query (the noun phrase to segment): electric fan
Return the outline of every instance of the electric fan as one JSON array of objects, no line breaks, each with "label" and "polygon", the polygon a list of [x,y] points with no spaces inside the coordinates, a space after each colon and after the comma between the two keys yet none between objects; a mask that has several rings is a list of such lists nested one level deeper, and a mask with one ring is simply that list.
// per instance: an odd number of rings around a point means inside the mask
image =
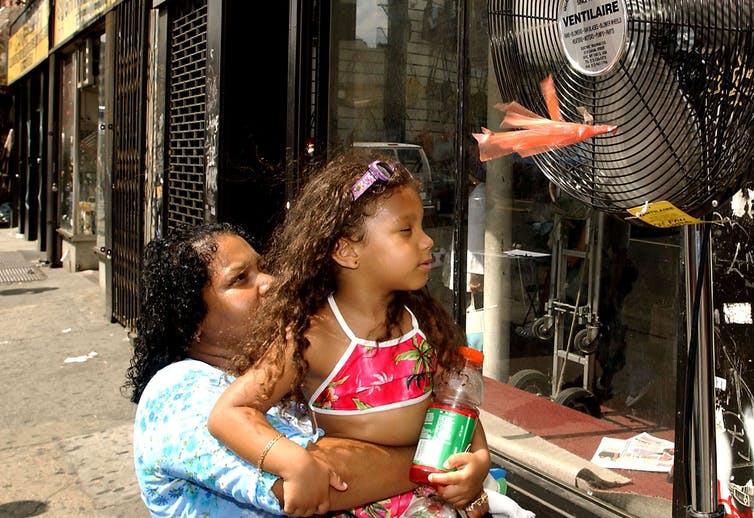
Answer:
[{"label": "electric fan", "polygon": [[667,201],[688,214],[699,215],[709,210],[712,201],[732,194],[750,169],[754,148],[754,72],[753,1],[529,0],[489,0],[488,9],[493,62],[503,101],[517,101],[538,114],[548,114],[538,83],[549,74],[553,76],[564,119],[582,123],[582,106],[597,124],[617,125],[618,133],[599,136],[582,143],[533,156],[533,160],[551,181],[573,197],[604,212],[625,214],[627,209],[658,201]]}]

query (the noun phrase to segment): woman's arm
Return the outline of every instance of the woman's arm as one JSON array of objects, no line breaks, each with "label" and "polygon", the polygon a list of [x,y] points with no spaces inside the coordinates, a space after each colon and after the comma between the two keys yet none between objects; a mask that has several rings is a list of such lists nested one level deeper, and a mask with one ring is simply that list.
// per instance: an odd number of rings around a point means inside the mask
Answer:
[{"label": "woman's arm", "polygon": [[[414,447],[390,447],[344,438],[324,437],[306,448],[314,457],[329,465],[348,485],[347,491],[330,490],[330,509],[335,510],[346,510],[361,506],[412,490],[416,487],[409,479],[408,475],[414,452]],[[273,486],[273,491],[283,507],[284,499],[282,482],[280,481]]]}]

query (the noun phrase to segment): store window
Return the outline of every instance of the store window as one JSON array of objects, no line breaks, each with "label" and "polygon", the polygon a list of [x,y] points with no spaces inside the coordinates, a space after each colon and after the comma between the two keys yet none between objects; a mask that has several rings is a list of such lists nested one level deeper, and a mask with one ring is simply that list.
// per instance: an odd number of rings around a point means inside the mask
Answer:
[{"label": "store window", "polygon": [[74,177],[76,142],[75,106],[76,88],[74,62],[72,55],[68,55],[61,60],[60,69],[61,85],[60,102],[61,116],[60,120],[61,136],[59,165],[60,169],[60,207],[59,228],[73,235],[74,230]]},{"label": "store window", "polygon": [[79,71],[78,83],[79,95],[78,159],[79,167],[78,175],[80,183],[78,191],[76,222],[76,230],[85,236],[96,235],[97,157],[98,153],[99,87],[99,58],[100,54],[99,39],[88,38],[78,53],[79,59],[78,67]]},{"label": "store window", "polygon": [[101,86],[97,89],[98,95],[96,151],[97,157],[97,181],[95,207],[88,207],[97,215],[92,232],[96,234],[97,249],[104,249],[107,242],[105,223],[106,215],[105,206],[105,198],[109,185],[110,176],[106,161],[108,149],[107,144],[105,114],[107,99],[105,86],[105,71],[106,35],[102,34],[99,39],[99,62],[97,82]]},{"label": "store window", "polygon": [[99,41],[90,37],[71,54],[66,55],[61,59],[60,72],[60,120],[61,136],[59,165],[60,169],[60,206],[59,227],[68,237],[77,236],[94,236],[96,232],[96,185],[98,121],[98,105]]},{"label": "store window", "polygon": [[[582,460],[609,465],[598,452],[604,438],[625,440],[646,432],[660,440],[674,442],[678,345],[683,326],[681,236],[679,230],[659,230],[631,222],[622,216],[599,213],[562,192],[531,159],[514,155],[480,163],[475,139],[469,137],[485,127],[497,132],[503,115],[494,105],[519,99],[501,99],[489,46],[487,2],[472,0],[467,3],[468,60],[464,109],[468,126],[461,137],[468,160],[468,237],[466,293],[462,295],[466,309],[466,327],[471,344],[485,352],[485,374],[505,384],[493,403],[501,417]],[[615,468],[608,471],[624,478],[608,491],[588,491],[590,498],[597,497],[619,507],[627,505],[629,492],[638,500],[656,498],[669,517],[673,493],[671,444],[660,469],[645,471]],[[588,493],[574,487],[574,493]]]},{"label": "store window", "polygon": [[453,294],[448,288],[456,180],[457,173],[454,154],[457,74],[455,1],[410,2],[402,0],[385,3],[374,0],[338,0],[332,3],[331,20],[330,73],[328,147],[330,154],[355,146],[366,147],[393,154],[419,176],[422,182],[425,211],[425,229],[434,241],[434,268],[429,287],[451,310]]}]

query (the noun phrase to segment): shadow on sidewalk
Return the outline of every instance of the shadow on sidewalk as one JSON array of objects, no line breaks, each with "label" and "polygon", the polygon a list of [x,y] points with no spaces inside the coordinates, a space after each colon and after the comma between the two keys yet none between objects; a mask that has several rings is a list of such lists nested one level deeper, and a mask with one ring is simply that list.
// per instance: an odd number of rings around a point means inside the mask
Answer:
[{"label": "shadow on sidewalk", "polygon": [[8,518],[24,518],[37,516],[47,511],[47,503],[33,500],[22,500],[7,503],[5,504],[0,504],[0,516]]},{"label": "shadow on sidewalk", "polygon": [[56,290],[59,288],[55,287],[41,287],[39,288],[19,288],[3,290],[0,290],[0,296],[31,294],[43,293],[44,292]]}]

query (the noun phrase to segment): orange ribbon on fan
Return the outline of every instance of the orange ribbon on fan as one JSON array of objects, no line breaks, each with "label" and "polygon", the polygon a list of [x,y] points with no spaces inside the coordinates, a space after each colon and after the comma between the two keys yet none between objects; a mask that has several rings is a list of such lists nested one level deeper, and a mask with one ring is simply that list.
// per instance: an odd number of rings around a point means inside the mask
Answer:
[{"label": "orange ribbon on fan", "polygon": [[494,106],[506,114],[500,127],[510,131],[494,132],[482,126],[482,134],[474,133],[473,137],[478,141],[480,160],[485,161],[515,153],[525,157],[574,144],[601,134],[617,132],[617,126],[605,125],[595,125],[565,122],[561,114],[552,76],[548,76],[540,85],[548,110],[550,119],[537,115],[516,102],[499,103]]}]

